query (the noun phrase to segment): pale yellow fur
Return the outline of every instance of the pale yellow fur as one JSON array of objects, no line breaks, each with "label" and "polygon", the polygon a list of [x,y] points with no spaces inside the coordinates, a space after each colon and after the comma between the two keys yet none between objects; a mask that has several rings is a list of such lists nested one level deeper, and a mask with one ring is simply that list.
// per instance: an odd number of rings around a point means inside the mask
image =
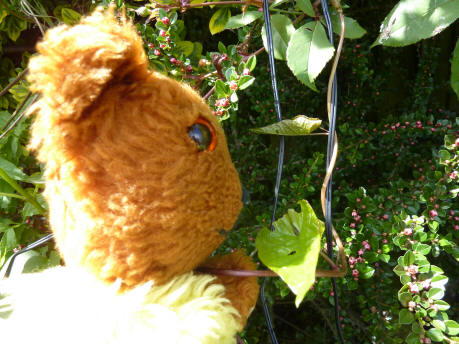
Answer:
[{"label": "pale yellow fur", "polygon": [[13,279],[0,282],[0,314],[10,305],[14,310],[7,320],[0,318],[0,337],[3,343],[92,344],[159,343],[182,344],[235,344],[234,333],[241,329],[236,319],[238,313],[224,296],[224,286],[212,283],[215,278],[209,275],[197,275],[191,272],[174,278],[164,285],[158,286],[147,283],[123,293],[118,293],[119,283],[110,285],[104,284],[79,269],[61,267],[34,274],[26,274]]}]

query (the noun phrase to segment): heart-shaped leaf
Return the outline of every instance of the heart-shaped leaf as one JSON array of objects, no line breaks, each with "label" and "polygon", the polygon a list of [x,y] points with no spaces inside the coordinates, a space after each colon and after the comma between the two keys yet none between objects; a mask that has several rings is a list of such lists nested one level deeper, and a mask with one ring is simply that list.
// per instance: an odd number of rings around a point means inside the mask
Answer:
[{"label": "heart-shaped leaf", "polygon": [[275,231],[271,231],[267,228],[262,229],[257,236],[256,243],[260,260],[269,268],[277,273],[287,284],[292,291],[297,295],[295,302],[297,308],[315,281],[315,272],[320,249],[321,236],[324,230],[324,224],[316,216],[312,208],[306,200],[299,201],[302,210],[299,213],[290,208],[287,214],[273,223]]},{"label": "heart-shaped leaf", "polygon": [[308,135],[315,130],[321,125],[321,120],[317,118],[312,118],[302,115],[298,115],[292,119],[288,119],[280,121],[276,123],[260,128],[250,129],[252,132],[260,134],[282,135],[287,136],[301,136]]}]

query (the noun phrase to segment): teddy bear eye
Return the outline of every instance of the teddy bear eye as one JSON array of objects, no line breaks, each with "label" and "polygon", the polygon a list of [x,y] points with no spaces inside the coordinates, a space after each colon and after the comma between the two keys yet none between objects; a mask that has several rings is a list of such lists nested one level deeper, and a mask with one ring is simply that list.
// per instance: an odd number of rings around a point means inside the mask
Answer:
[{"label": "teddy bear eye", "polygon": [[213,151],[216,145],[216,133],[213,127],[208,121],[201,117],[199,117],[193,125],[188,129],[188,133],[190,137],[197,145],[200,151],[209,151],[207,152]]}]

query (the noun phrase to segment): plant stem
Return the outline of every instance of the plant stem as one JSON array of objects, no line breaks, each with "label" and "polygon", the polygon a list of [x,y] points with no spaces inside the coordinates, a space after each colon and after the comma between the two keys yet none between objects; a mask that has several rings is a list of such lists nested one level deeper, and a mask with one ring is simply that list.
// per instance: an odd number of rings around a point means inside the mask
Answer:
[{"label": "plant stem", "polygon": [[46,211],[37,201],[35,198],[34,198],[24,189],[14,180],[7,175],[5,171],[1,168],[0,169],[0,177],[2,178],[21,195],[39,211],[41,215],[45,215]]},{"label": "plant stem", "polygon": [[12,198],[16,198],[20,199],[25,200],[25,197],[15,194],[9,193],[0,192],[0,196],[10,197]]},{"label": "plant stem", "polygon": [[0,92],[0,97],[1,97],[6,94],[11,87],[12,87],[22,79],[28,71],[28,68],[25,68],[16,78],[1,91]]}]

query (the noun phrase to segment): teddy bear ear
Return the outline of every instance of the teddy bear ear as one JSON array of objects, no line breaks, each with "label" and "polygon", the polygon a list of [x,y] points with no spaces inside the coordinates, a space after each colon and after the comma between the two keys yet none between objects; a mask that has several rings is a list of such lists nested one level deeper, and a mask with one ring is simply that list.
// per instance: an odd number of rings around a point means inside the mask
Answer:
[{"label": "teddy bear ear", "polygon": [[84,110],[96,100],[109,83],[127,81],[132,82],[145,78],[148,72],[148,63],[143,47],[141,38],[139,37],[133,24],[122,15],[119,20],[115,17],[113,7],[104,12],[100,7],[91,15],[85,18],[77,25],[71,27],[64,25],[48,30],[41,42],[37,44],[37,49],[40,54],[31,58],[29,65],[29,72],[28,79],[31,84],[30,89],[34,92],[39,92],[48,106],[54,110],[52,115],[64,120],[79,118]]}]

